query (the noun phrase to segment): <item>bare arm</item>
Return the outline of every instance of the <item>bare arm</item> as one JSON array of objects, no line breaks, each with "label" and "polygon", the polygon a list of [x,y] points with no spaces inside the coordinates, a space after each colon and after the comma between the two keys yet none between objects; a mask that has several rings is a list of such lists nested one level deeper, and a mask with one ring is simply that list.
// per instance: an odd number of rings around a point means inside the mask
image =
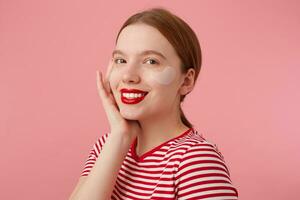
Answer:
[{"label": "bare arm", "polygon": [[87,177],[81,177],[76,187],[68,200],[105,200],[110,199],[114,186],[116,182],[118,173],[125,157],[130,147],[131,141],[130,139],[125,137],[121,134],[115,133],[112,132],[108,137],[98,158],[95,164]]},{"label": "bare arm", "polygon": [[106,200],[110,198],[116,182],[118,173],[133,140],[134,140],[139,132],[141,132],[141,128],[138,121],[124,119],[121,115],[109,84],[109,75],[112,68],[112,62],[110,61],[106,77],[106,79],[103,79],[102,74],[97,71],[97,84],[99,96],[101,97],[102,103],[110,124],[111,132],[102,148],[102,150],[89,174],[87,178],[80,178],[79,182],[68,200]]}]

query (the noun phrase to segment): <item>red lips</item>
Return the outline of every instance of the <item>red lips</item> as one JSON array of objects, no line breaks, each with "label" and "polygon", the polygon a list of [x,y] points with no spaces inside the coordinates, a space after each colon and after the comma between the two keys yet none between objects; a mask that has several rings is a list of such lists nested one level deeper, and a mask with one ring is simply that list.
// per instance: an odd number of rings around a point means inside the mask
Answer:
[{"label": "red lips", "polygon": [[124,88],[120,90],[123,94],[124,92],[127,93],[146,93],[148,92],[137,89],[128,89]]},{"label": "red lips", "polygon": [[[136,89],[128,89],[124,88],[120,90],[121,92],[121,101],[126,104],[136,104],[140,102],[144,99],[148,92]],[[142,96],[141,97],[133,98],[128,98],[124,96],[123,97],[123,93],[133,93],[142,94]]]}]

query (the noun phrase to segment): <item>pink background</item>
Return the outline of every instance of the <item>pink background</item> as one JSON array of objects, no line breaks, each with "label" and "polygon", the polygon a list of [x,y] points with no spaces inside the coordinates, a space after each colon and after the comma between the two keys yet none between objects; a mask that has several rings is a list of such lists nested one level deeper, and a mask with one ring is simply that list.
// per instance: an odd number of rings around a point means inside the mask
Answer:
[{"label": "pink background", "polygon": [[299,67],[300,4],[298,0],[280,1],[268,0],[244,1],[213,1],[209,0],[197,1],[112,1],[108,4],[103,1],[64,0],[40,1],[36,0],[18,1],[0,0],[0,150],[1,156],[0,191],[0,199],[63,200],[68,198],[76,184],[89,151],[97,138],[108,131],[109,127],[96,88],[96,69],[105,69],[113,49],[116,35],[120,27],[127,17],[140,10],[154,6],[162,6],[169,9],[188,22],[198,35],[203,53],[203,64],[199,79],[194,90],[186,99],[184,103],[185,113],[199,131],[209,140],[217,144],[230,169],[233,182],[238,189],[241,200],[266,200],[299,199],[300,173],[299,147],[300,139],[299,101],[300,71]]}]

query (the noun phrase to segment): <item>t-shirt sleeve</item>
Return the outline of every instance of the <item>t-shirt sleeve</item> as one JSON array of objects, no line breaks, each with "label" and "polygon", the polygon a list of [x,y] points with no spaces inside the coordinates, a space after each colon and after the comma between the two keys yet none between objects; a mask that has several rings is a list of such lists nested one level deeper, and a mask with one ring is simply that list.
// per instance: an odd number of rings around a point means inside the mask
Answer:
[{"label": "t-shirt sleeve", "polygon": [[93,167],[99,155],[100,154],[104,144],[107,138],[109,133],[107,133],[98,138],[97,140],[94,144],[92,148],[89,153],[84,165],[83,169],[80,176],[88,176],[88,175]]},{"label": "t-shirt sleeve", "polygon": [[175,191],[177,195],[177,200],[198,199],[221,199],[225,199],[229,200],[238,199],[238,193],[237,189],[233,186],[228,168],[225,163],[224,157],[218,149],[216,144],[206,141],[202,141],[192,145],[187,151],[183,154],[181,162],[179,163],[178,170],[175,176]]}]

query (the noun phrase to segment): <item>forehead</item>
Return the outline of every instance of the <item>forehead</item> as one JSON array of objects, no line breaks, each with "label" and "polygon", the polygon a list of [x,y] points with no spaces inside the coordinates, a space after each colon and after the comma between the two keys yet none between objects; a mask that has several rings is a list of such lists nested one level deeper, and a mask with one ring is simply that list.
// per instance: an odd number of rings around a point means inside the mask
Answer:
[{"label": "forehead", "polygon": [[115,48],[125,53],[130,55],[137,54],[144,51],[150,49],[162,53],[168,59],[174,59],[174,57],[177,57],[176,51],[166,38],[155,28],[151,26],[145,24],[136,24],[130,25],[126,27],[122,30],[120,34]]}]

